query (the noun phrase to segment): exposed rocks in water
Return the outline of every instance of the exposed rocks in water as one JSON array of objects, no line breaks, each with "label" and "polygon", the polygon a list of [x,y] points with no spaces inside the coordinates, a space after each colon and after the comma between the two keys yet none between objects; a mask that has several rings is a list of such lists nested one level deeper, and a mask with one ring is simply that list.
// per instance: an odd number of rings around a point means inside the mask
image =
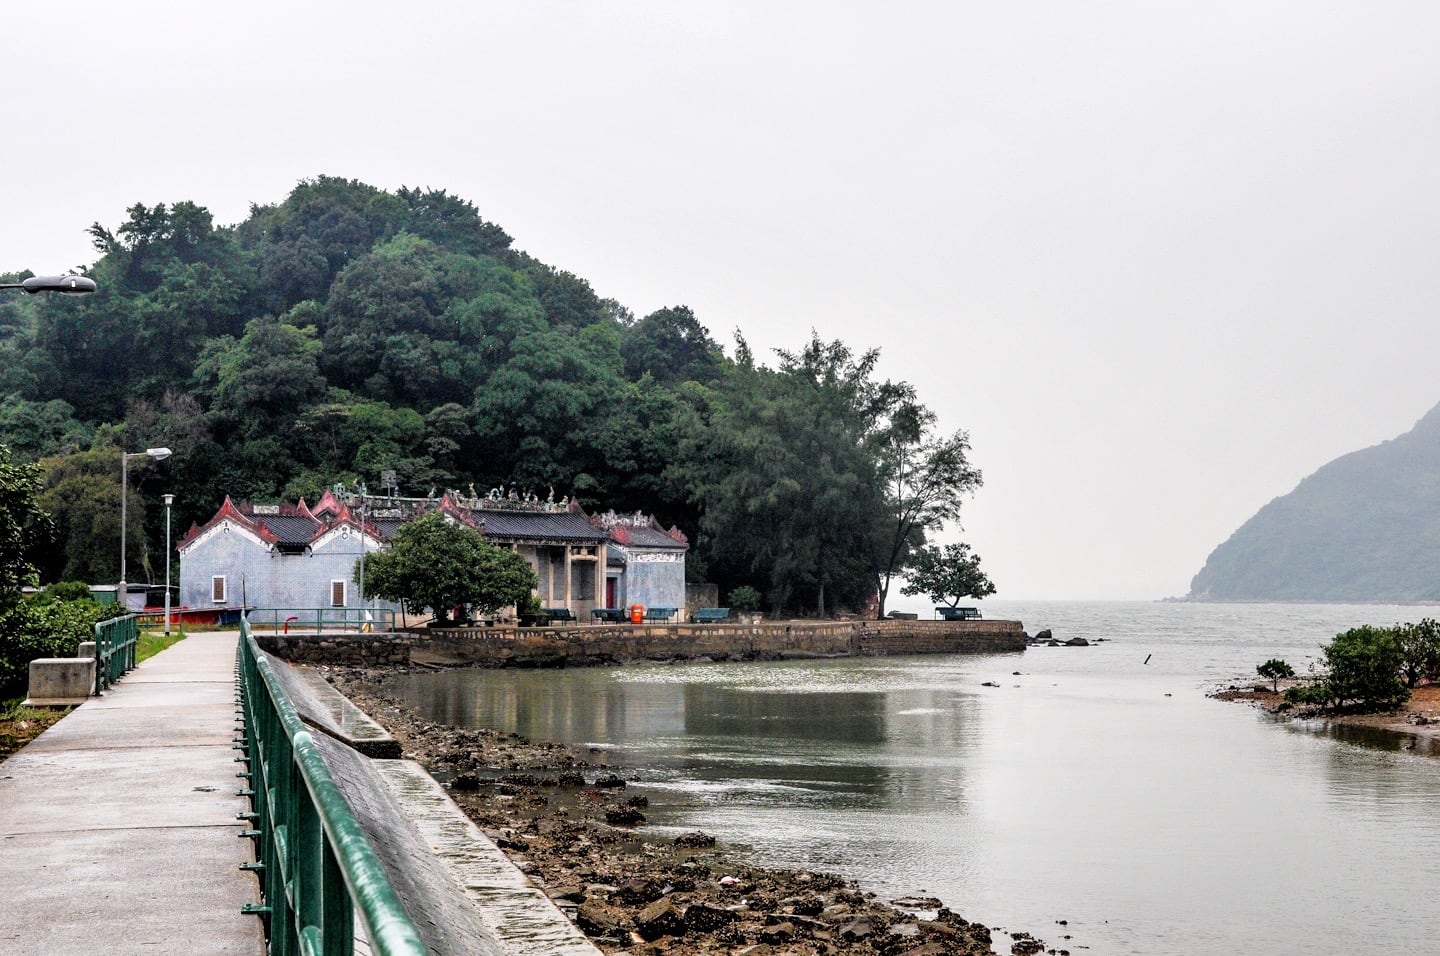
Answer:
[{"label": "exposed rocks in water", "polygon": [[387,693],[382,682],[388,672],[347,670],[328,675],[349,697],[400,740],[407,754],[448,784],[455,801],[605,953],[633,956],[669,954],[776,956],[783,954],[869,954],[880,956],[988,956],[992,953],[990,929],[967,921],[928,896],[902,897],[889,906],[842,878],[828,874],[754,867],[741,852],[717,845],[715,837],[697,830],[671,839],[646,835],[642,808],[649,804],[644,794],[621,796],[628,782],[611,769],[598,770],[569,748],[487,730],[462,730],[425,721]]}]

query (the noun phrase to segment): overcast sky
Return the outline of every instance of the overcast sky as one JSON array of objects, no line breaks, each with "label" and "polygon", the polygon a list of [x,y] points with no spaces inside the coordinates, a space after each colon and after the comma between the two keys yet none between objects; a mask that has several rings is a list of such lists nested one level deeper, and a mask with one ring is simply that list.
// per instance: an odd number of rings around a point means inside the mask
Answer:
[{"label": "overcast sky", "polygon": [[9,121],[2,161],[9,190],[0,238],[0,270],[60,271],[95,260],[85,228],[120,224],[130,204],[194,200],[226,225],[245,219],[251,203],[280,203],[300,179],[333,174],[383,187],[436,186],[468,199],[539,259],[576,273],[638,314],[687,303],[727,348],[738,328],[760,355],[820,336],[883,350],[882,374],[912,381],[947,429],[968,428],[986,486],[968,506],[964,530],[1006,598],[1155,598],[1183,593],[1210,551],[1255,511],[1331,458],[1403,433],[1440,398],[1433,353],[1439,245],[1440,3],[1426,2],[782,3],[411,3],[8,4],[0,82]]}]

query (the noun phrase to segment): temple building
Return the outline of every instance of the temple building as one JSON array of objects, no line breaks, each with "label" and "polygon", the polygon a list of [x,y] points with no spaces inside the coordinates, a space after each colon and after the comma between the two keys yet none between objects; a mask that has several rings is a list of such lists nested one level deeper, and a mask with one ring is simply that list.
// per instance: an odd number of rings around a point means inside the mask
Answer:
[{"label": "temple building", "polygon": [[203,525],[193,525],[177,545],[181,560],[179,600],[187,608],[241,607],[298,610],[379,608],[397,610],[384,601],[363,602],[354,579],[359,555],[385,548],[394,532],[405,523],[433,510],[479,530],[490,542],[522,554],[536,571],[541,606],[567,609],[581,622],[590,622],[593,609],[631,605],[684,608],[686,536],[677,529],[664,530],[652,517],[642,514],[616,515],[613,511],[591,517],[573,500],[543,500],[497,489],[482,497],[449,492],[437,499],[350,494],[340,489],[326,491],[316,503],[235,503],[228,496],[213,518]]}]

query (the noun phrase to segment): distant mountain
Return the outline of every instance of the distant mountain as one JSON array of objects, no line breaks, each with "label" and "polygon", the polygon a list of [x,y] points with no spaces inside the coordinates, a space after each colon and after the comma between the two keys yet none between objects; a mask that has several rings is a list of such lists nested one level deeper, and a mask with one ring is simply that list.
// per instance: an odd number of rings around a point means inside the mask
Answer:
[{"label": "distant mountain", "polygon": [[1303,480],[1291,493],[1271,501],[1214,550],[1191,584],[1189,600],[1282,600],[1410,602],[1440,600],[1440,408],[1437,404],[1411,431],[1385,443],[1337,458]]}]

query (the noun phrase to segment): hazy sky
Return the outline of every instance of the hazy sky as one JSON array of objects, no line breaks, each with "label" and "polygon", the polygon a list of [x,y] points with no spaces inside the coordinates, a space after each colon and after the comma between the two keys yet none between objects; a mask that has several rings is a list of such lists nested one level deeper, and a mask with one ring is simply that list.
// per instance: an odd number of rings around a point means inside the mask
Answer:
[{"label": "hazy sky", "polygon": [[1332,457],[1403,433],[1440,398],[1433,354],[1439,244],[1440,6],[1432,2],[755,3],[472,3],[22,4],[8,5],[0,77],[9,123],[1,161],[9,188],[0,269],[50,272],[94,261],[85,227],[121,224],[129,204],[195,200],[226,225],[285,197],[298,180],[327,173],[379,185],[440,187],[468,199],[537,258],[580,275],[639,314],[683,302],[728,346],[737,327],[760,355],[820,335],[883,350],[883,375],[912,381],[947,429],[968,428],[987,485],[968,506],[964,529],[1006,598],[1150,598],[1183,593],[1210,551],[1256,510]]}]

